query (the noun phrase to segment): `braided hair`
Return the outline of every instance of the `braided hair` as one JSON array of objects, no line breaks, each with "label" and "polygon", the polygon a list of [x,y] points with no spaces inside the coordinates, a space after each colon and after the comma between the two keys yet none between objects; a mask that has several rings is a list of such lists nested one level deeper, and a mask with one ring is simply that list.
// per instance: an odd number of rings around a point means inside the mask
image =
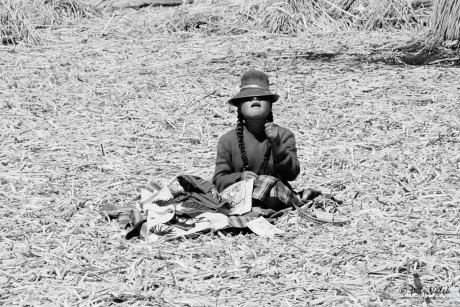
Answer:
[{"label": "braided hair", "polygon": [[[243,171],[247,171],[249,168],[249,163],[244,144],[243,137],[244,117],[242,113],[240,108],[238,108],[237,126],[236,131],[237,136],[238,140],[238,144],[241,152],[241,156],[244,164],[244,168]],[[268,165],[271,154],[271,143],[267,139],[267,148],[264,154],[263,161],[256,173],[258,175],[262,174],[267,172]],[[266,122],[273,122],[273,114],[271,110],[267,116]]]}]

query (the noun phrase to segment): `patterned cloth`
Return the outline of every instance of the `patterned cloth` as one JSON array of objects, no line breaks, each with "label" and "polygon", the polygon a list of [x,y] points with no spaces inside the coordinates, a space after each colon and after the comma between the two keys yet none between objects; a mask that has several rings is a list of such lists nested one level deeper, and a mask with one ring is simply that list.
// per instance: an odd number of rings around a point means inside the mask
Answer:
[{"label": "patterned cloth", "polygon": [[252,198],[259,200],[263,202],[267,197],[275,197],[287,206],[292,206],[292,202],[293,203],[299,206],[303,205],[303,204],[300,198],[278,179],[274,177],[265,175],[261,175],[256,178],[254,185],[254,188]]},{"label": "patterned cloth", "polygon": [[[235,216],[228,216],[215,211],[228,201],[217,195],[215,187],[209,182],[198,177],[181,175],[176,178],[183,189],[174,188],[172,193],[166,193],[171,195],[172,199],[163,199],[149,204],[141,201],[142,206],[137,209],[130,208],[129,220],[127,216],[127,210],[111,208],[110,212],[123,212],[119,216],[120,227],[130,228],[125,238],[142,237],[150,241],[156,241],[178,237],[213,229],[234,228],[246,228],[248,223],[260,217],[264,217],[271,223],[278,217],[291,210],[293,204],[302,205],[302,200],[278,179],[267,175],[260,175],[254,182],[252,194],[252,199],[257,200],[263,203],[268,197],[275,197],[289,208],[278,211],[257,207],[252,207],[251,211],[243,215]],[[174,214],[170,214],[170,219],[165,221],[165,206],[174,207]],[[147,195],[148,199],[155,199],[155,190],[151,195]],[[152,216],[161,223],[152,223]],[[195,207],[184,206],[187,202]],[[164,186],[161,190],[169,188]]]},{"label": "patterned cloth", "polygon": [[220,196],[216,188],[212,183],[201,178],[196,176],[186,175],[181,175],[176,177],[177,180],[182,187],[184,191],[181,195],[175,197],[176,202],[184,201],[188,203],[194,204],[191,206],[198,206],[203,205],[209,208],[216,209],[221,207],[228,202]]}]

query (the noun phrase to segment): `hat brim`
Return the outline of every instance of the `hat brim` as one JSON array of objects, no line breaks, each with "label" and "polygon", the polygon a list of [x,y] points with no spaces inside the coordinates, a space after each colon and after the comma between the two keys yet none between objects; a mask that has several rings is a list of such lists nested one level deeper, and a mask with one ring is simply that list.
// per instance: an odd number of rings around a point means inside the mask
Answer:
[{"label": "hat brim", "polygon": [[260,97],[269,98],[272,103],[276,102],[279,98],[279,95],[272,93],[269,91],[263,89],[255,88],[248,88],[242,90],[236,95],[229,100],[228,103],[233,106],[238,106],[240,103],[248,98],[255,97]]}]

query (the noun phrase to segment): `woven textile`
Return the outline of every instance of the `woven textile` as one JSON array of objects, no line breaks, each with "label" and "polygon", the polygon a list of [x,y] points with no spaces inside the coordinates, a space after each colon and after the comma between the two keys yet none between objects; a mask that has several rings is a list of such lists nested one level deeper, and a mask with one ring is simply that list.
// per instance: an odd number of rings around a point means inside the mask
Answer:
[{"label": "woven textile", "polygon": [[[180,193],[170,193],[172,198],[168,200],[164,199],[160,200],[161,206],[156,205],[155,193],[159,194],[157,190],[151,192],[144,190],[144,199],[148,199],[147,203],[141,200],[142,205],[136,209],[124,210],[116,208],[110,208],[109,212],[125,212],[119,216],[120,226],[124,227],[131,226],[126,236],[127,239],[138,237],[151,241],[156,241],[178,237],[213,229],[236,228],[246,228],[248,223],[260,217],[266,218],[268,222],[273,222],[276,218],[291,210],[292,203],[301,205],[301,200],[286,186],[277,178],[267,175],[261,175],[254,182],[252,194],[252,199],[263,203],[268,197],[276,197],[290,208],[278,211],[259,207],[252,207],[251,211],[245,214],[228,216],[216,211],[228,201],[216,194],[216,189],[211,183],[198,177],[182,175],[177,178],[183,189]],[[167,220],[164,210],[172,206],[172,213]],[[201,206],[197,208],[183,205],[192,203]],[[129,221],[126,211],[130,212]],[[167,189],[166,185],[161,189]]]},{"label": "woven textile", "polygon": [[302,206],[303,204],[300,198],[278,179],[274,177],[266,175],[261,175],[256,178],[254,185],[254,188],[252,198],[259,200],[263,202],[267,197],[275,197],[279,199],[284,205],[291,206],[293,202],[298,206]]}]

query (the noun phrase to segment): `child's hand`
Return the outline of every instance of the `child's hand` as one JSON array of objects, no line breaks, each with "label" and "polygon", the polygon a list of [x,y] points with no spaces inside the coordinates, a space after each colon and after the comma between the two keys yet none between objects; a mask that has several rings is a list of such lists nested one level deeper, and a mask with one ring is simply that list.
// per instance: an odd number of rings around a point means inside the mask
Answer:
[{"label": "child's hand", "polygon": [[250,171],[244,171],[241,176],[241,180],[246,180],[254,178],[256,178],[259,176],[255,173]]},{"label": "child's hand", "polygon": [[269,123],[265,123],[265,132],[267,137],[271,143],[275,143],[275,142],[279,141],[280,137],[279,136],[279,131],[278,126],[271,122],[267,122]]}]

